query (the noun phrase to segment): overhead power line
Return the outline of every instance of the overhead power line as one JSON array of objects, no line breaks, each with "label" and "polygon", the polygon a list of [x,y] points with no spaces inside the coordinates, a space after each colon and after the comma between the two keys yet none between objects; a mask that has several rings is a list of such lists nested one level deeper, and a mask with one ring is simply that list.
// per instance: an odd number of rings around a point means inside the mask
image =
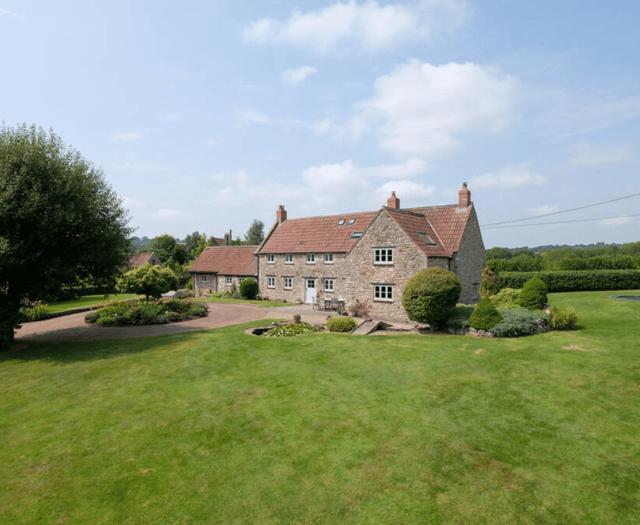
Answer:
[{"label": "overhead power line", "polygon": [[525,227],[532,226],[541,226],[557,224],[562,224],[582,222],[602,220],[613,219],[622,219],[630,217],[636,217],[640,216],[640,214],[632,214],[634,215],[629,215],[608,217],[604,217],[584,219],[564,221],[560,221],[537,223],[521,224],[517,225],[501,226],[485,226],[484,229],[505,228]]},{"label": "overhead power line", "polygon": [[[539,215],[518,219],[489,224],[480,226],[484,228],[524,221],[539,218],[561,214],[584,209],[601,205],[622,200],[631,198],[640,195],[640,193],[636,193],[631,195],[626,196],[601,202],[593,204],[578,207],[561,211],[555,212]],[[545,224],[551,224],[550,222]]]}]

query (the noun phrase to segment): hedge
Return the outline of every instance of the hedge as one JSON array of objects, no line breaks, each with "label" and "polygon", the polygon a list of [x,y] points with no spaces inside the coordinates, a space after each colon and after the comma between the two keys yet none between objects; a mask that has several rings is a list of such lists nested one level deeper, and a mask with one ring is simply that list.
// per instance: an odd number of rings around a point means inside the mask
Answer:
[{"label": "hedge", "polygon": [[527,281],[537,276],[541,278],[550,293],[559,292],[586,291],[609,290],[640,289],[640,270],[601,270],[597,271],[561,271],[539,272],[505,272],[500,274],[507,288],[522,288]]},{"label": "hedge", "polygon": [[487,260],[487,264],[495,271],[500,273],[507,272],[529,272],[552,271],[574,271],[609,270],[640,269],[640,256],[617,255],[615,256],[603,256],[568,258],[559,259],[516,257],[508,260]]}]

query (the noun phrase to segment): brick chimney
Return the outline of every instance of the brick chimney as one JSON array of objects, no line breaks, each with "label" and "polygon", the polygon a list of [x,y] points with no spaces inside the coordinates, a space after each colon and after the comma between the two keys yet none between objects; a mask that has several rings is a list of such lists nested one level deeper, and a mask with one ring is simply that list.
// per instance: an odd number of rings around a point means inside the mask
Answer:
[{"label": "brick chimney", "polygon": [[467,188],[467,182],[463,182],[462,189],[458,193],[459,199],[458,208],[467,208],[471,202],[471,192]]},{"label": "brick chimney", "polygon": [[391,209],[400,209],[400,199],[396,197],[395,192],[396,191],[392,191],[391,197],[387,200],[387,207]]},{"label": "brick chimney", "polygon": [[287,213],[284,207],[284,205],[279,205],[279,207],[276,213],[276,218],[277,222],[281,224],[283,222],[287,219]]}]

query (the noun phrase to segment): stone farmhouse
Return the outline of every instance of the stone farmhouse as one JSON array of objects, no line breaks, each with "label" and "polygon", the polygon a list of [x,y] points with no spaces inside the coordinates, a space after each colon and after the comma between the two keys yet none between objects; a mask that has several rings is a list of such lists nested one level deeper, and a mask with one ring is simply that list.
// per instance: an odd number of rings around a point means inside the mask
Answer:
[{"label": "stone farmhouse", "polygon": [[131,268],[139,267],[144,265],[148,263],[154,266],[154,265],[163,266],[160,260],[154,252],[150,253],[143,253],[132,255],[129,259],[127,264]]},{"label": "stone farmhouse", "polygon": [[276,221],[257,250],[257,271],[260,294],[264,297],[311,303],[319,296],[342,299],[348,308],[358,301],[370,304],[370,315],[390,319],[407,319],[402,303],[402,292],[409,278],[424,268],[439,267],[450,270],[458,276],[462,285],[461,302],[470,304],[480,300],[479,290],[485,250],[470,191],[464,182],[457,204],[403,209],[395,191],[379,211],[293,219],[288,219],[283,205],[276,211]]},{"label": "stone farmhouse", "polygon": [[255,255],[258,245],[245,245],[243,246],[207,246],[188,271],[192,276],[194,290],[205,290],[209,292],[221,292],[230,291],[235,284],[236,290],[243,280],[250,277],[258,282],[258,260]]}]

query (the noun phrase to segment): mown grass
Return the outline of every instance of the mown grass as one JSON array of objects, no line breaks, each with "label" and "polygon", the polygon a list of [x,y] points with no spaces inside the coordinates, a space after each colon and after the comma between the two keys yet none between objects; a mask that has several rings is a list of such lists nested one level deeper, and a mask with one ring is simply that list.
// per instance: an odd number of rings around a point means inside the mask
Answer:
[{"label": "mown grass", "polygon": [[108,295],[91,295],[83,296],[73,300],[57,302],[51,303],[47,305],[47,313],[51,314],[73,309],[89,307],[102,305],[114,300],[126,300],[141,297],[135,294],[112,294]]},{"label": "mown grass", "polygon": [[201,297],[200,297],[196,299],[203,302],[219,303],[222,304],[247,304],[256,306],[262,308],[274,307],[283,306],[292,306],[298,303],[285,303],[276,301],[260,300],[235,299],[231,298]]},{"label": "mown grass", "polygon": [[640,342],[640,304],[609,299],[607,293],[551,294],[551,303],[575,307],[579,315],[579,331],[550,333],[510,340],[447,336],[354,336],[339,334],[310,334],[293,338],[258,338],[244,334],[243,326],[167,337],[87,344],[33,344],[28,351],[0,356],[0,381],[3,386],[0,417],[0,523],[360,523],[570,524],[637,523],[640,519]]}]

